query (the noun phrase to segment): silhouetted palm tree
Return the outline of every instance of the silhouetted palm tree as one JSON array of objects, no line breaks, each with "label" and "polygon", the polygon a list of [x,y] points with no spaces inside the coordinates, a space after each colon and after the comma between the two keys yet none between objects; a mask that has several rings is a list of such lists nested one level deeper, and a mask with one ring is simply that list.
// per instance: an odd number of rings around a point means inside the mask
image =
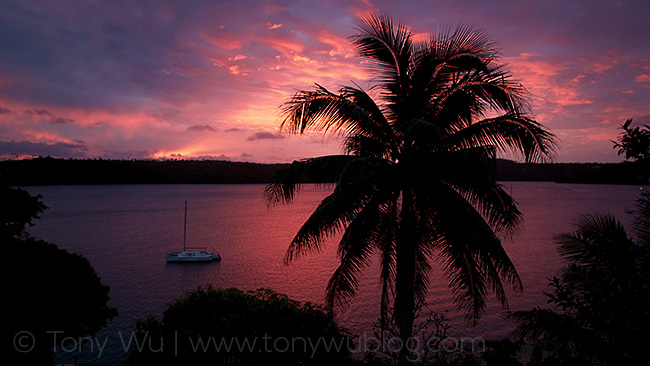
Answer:
[{"label": "silhouetted palm tree", "polygon": [[467,319],[476,320],[484,307],[487,292],[492,290],[503,305],[507,305],[503,281],[521,289],[520,278],[497,236],[516,232],[522,216],[511,197],[495,179],[496,151],[521,153],[528,162],[549,160],[555,144],[554,136],[527,115],[524,89],[497,62],[499,56],[484,33],[463,27],[432,35],[428,41],[414,43],[410,29],[402,23],[396,25],[385,15],[374,15],[359,20],[357,33],[351,39],[360,56],[366,59],[377,76],[368,92],[357,85],[341,87],[337,94],[317,84],[313,91],[300,91],[284,103],[282,129],[290,133],[318,130],[340,134],[344,139],[345,154],[312,158],[293,162],[289,168],[278,173],[266,190],[269,203],[290,202],[302,182],[336,183],[334,191],[321,202],[290,243],[285,260],[289,262],[298,256],[321,248],[324,239],[333,233],[343,232],[339,245],[340,264],[329,280],[327,291],[327,306],[345,305],[358,289],[357,274],[367,265],[374,252],[381,256],[382,317],[392,305],[401,337],[405,340],[411,335],[416,304],[425,298],[432,259],[441,259],[458,305],[467,311]]}]

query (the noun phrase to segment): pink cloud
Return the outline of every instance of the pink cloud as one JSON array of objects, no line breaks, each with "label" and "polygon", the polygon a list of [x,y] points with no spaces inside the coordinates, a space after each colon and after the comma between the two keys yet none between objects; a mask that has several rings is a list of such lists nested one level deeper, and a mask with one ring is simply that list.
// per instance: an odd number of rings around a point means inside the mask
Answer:
[{"label": "pink cloud", "polygon": [[234,50],[242,48],[245,43],[245,41],[236,36],[230,31],[225,31],[221,28],[215,33],[205,33],[204,36],[207,41],[212,44],[220,48],[228,50]]},{"label": "pink cloud", "polygon": [[642,74],[635,77],[634,81],[639,83],[646,82],[650,82],[650,75],[648,74]]},{"label": "pink cloud", "polygon": [[301,43],[297,41],[284,38],[272,37],[259,37],[257,40],[263,43],[267,46],[272,48],[278,51],[283,54],[291,52],[298,53],[303,52],[305,46]]},{"label": "pink cloud", "polygon": [[353,5],[348,6],[348,11],[352,14],[357,17],[362,17],[377,11],[377,7],[369,0],[357,0],[353,2]]},{"label": "pink cloud", "polygon": [[354,51],[348,39],[344,37],[339,36],[327,31],[323,31],[318,34],[317,39],[320,42],[328,46],[329,46],[329,50],[324,50],[328,55],[332,57],[337,56],[342,56],[345,58],[349,58],[354,56]]},{"label": "pink cloud", "polygon": [[536,105],[544,110],[551,110],[555,113],[562,113],[563,107],[584,104],[590,104],[593,102],[581,95],[580,85],[586,75],[580,74],[567,82],[564,73],[569,69],[568,65],[553,63],[544,59],[539,54],[523,53],[516,57],[509,57],[504,59],[514,74],[532,94]]}]

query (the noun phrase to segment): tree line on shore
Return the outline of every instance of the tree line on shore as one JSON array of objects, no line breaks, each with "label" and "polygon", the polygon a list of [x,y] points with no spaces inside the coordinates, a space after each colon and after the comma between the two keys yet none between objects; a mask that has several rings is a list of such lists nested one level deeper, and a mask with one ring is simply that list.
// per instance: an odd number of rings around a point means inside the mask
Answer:
[{"label": "tree line on shore", "polygon": [[[270,164],[208,160],[203,161],[183,160],[116,160],[94,159],[61,159],[49,157],[32,158],[34,159],[0,161],[0,180],[10,186],[59,185],[132,184],[256,184],[269,183],[273,174],[278,171],[287,168],[289,164]],[[518,163],[510,160],[498,159],[496,163],[497,181],[547,181],[567,183],[614,184],[647,184],[648,182],[638,175],[639,169],[633,162],[615,163],[566,163],[534,164]]]}]

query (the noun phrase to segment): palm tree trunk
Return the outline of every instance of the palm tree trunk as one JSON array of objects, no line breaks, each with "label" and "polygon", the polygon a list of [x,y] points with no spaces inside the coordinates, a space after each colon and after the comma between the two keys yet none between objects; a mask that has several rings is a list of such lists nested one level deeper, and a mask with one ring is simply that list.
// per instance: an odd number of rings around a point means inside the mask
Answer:
[{"label": "palm tree trunk", "polygon": [[413,193],[409,190],[404,190],[402,194],[402,206],[400,214],[400,225],[397,237],[396,256],[395,319],[398,328],[402,346],[399,356],[398,365],[407,365],[409,362],[409,354],[407,343],[412,336],[415,312],[415,279],[416,257],[416,222],[413,204]]}]

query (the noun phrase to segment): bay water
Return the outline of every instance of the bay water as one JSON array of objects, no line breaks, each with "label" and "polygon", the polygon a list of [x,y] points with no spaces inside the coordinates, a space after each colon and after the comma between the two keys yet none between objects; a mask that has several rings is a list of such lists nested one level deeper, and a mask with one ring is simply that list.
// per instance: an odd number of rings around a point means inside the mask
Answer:
[{"label": "bay water", "polygon": [[[125,348],[136,320],[160,315],[169,302],[200,286],[235,287],[245,290],[269,288],[298,300],[323,304],[327,281],[337,266],[337,235],[328,240],[323,250],[300,258],[289,265],[282,263],[285,252],[293,236],[322,199],[331,191],[331,187],[305,186],[292,204],[268,207],[263,195],[264,185],[97,185],[93,186],[45,186],[23,187],[32,194],[42,194],[44,202],[49,208],[29,231],[34,236],[86,257],[106,285],[110,286],[110,305],[118,309],[120,315],[96,336],[96,343],[89,342],[84,346],[56,350],[56,363],[66,363],[78,357],[81,364],[110,365],[119,364],[126,354]],[[633,207],[642,187],[636,186],[561,184],[548,182],[501,182],[510,191],[524,214],[525,222],[518,236],[503,243],[524,284],[524,292],[508,291],[510,310],[525,310],[545,305],[548,280],[563,266],[553,241],[553,235],[573,230],[578,215],[588,213],[611,213],[620,219],[631,232],[633,216],[625,210]],[[514,326],[505,320],[502,309],[492,295],[485,312],[476,327],[464,322],[462,313],[456,310],[448,283],[439,267],[435,267],[429,285],[428,306],[438,312],[447,311],[451,326],[450,334],[488,339],[507,337]],[[362,274],[358,294],[349,307],[337,311],[337,321],[359,336],[373,333],[372,325],[378,318],[380,291],[378,265],[375,259]],[[165,263],[165,254],[182,249],[183,239],[184,201],[188,201],[187,222],[187,246],[211,249],[221,254],[223,261],[210,263]]]}]

